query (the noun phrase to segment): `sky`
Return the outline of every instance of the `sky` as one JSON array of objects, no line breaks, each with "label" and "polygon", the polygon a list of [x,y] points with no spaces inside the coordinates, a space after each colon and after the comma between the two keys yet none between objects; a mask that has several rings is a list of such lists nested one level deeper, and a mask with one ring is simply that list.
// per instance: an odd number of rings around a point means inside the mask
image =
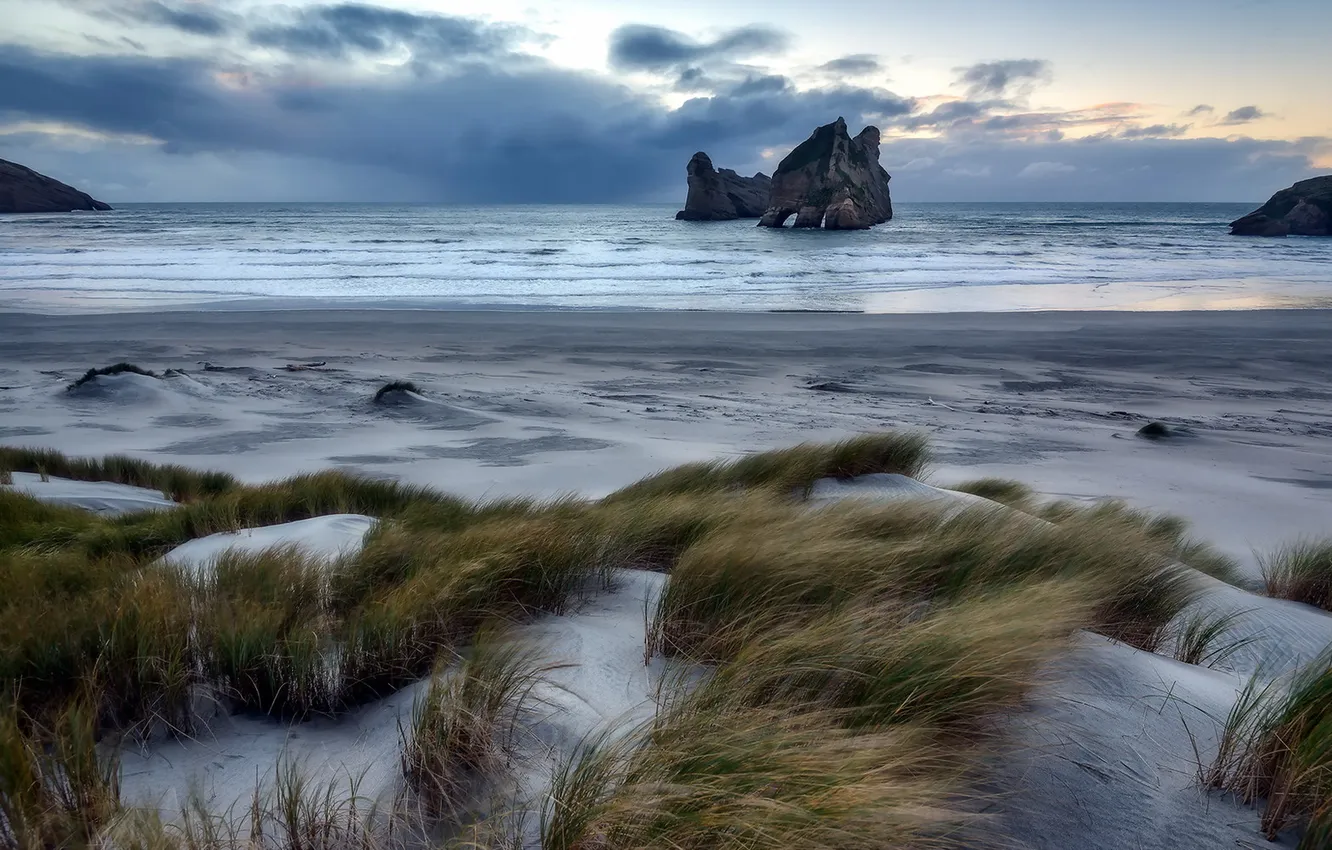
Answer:
[{"label": "sky", "polygon": [[882,130],[881,158],[897,201],[1259,201],[1299,179],[1332,171],[1331,4],[1328,0],[910,0],[553,0],[284,0],[0,0],[0,157],[23,163],[114,203],[188,201],[402,201],[470,204],[681,202],[687,162],[697,149],[744,174],[771,170],[817,126],[844,116],[853,134],[869,123]]}]

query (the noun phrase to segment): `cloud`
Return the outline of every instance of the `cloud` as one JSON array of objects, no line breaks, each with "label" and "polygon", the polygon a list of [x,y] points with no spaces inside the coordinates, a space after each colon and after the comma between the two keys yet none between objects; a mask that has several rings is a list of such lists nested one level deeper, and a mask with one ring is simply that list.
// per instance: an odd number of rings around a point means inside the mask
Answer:
[{"label": "cloud", "polygon": [[984,95],[1002,96],[1029,88],[1038,82],[1049,82],[1052,78],[1052,70],[1049,61],[1037,59],[1019,59],[980,63],[955,69],[958,74],[957,85],[966,85],[968,94],[972,98]]},{"label": "cloud", "polygon": [[1124,128],[1118,135],[1122,138],[1128,139],[1147,138],[1162,138],[1183,136],[1192,126],[1187,124],[1157,124],[1146,126],[1132,126]]},{"label": "cloud", "polygon": [[916,103],[883,90],[849,87],[800,92],[779,76],[757,77],[727,92],[692,99],[670,111],[654,99],[597,76],[535,63],[517,66],[470,63],[435,73],[378,74],[372,81],[324,79],[314,86],[306,73],[272,71],[266,74],[198,59],[113,56],[78,57],[0,45],[0,119],[22,117],[156,139],[158,151],[173,157],[260,155],[384,170],[414,178],[414,191],[430,199],[481,202],[569,202],[639,200],[676,189],[690,154],[707,149],[720,165],[753,170],[765,145],[794,146],[816,126],[841,113],[855,126],[912,111]]},{"label": "cloud", "polygon": [[[686,49],[656,53],[649,65],[692,96],[673,109],[663,105],[656,90],[639,91],[610,76],[559,68],[521,51],[530,35],[472,19],[401,12],[347,4],[252,10],[213,42],[215,50],[174,57],[133,54],[82,56],[0,44],[0,154],[84,184],[111,200],[409,200],[465,202],[552,202],[679,201],[691,153],[705,149],[718,165],[745,173],[772,168],[763,151],[782,156],[818,126],[842,114],[854,131],[870,122],[884,129],[884,164],[901,164],[893,192],[903,200],[1257,200],[1314,172],[1311,163],[1332,153],[1328,140],[1184,139],[1175,125],[1145,125],[1150,111],[1136,103],[1109,103],[1076,110],[1033,110],[1016,97],[1030,73],[980,74],[974,84],[1001,90],[958,99],[921,101],[875,86],[833,85],[819,88],[735,62],[764,41],[735,31],[701,43],[673,34]],[[233,52],[253,29],[301,28],[307,36],[279,39],[280,61],[261,64]],[[330,70],[328,58],[407,55],[427,62],[383,63],[369,73],[350,60]]]},{"label": "cloud", "polygon": [[767,54],[783,53],[789,45],[789,37],[779,30],[761,25],[752,25],[726,31],[711,41],[696,41],[677,31],[655,26],[629,24],[618,28],[610,35],[609,60],[612,67],[622,70],[659,72],[686,65],[694,65],[712,60],[732,60]]},{"label": "cloud", "polygon": [[248,34],[249,41],[256,46],[278,49],[293,55],[335,59],[354,54],[382,56],[402,50],[421,60],[454,60],[501,55],[510,51],[521,41],[534,35],[528,30],[515,25],[487,23],[476,19],[434,14],[422,14],[355,3],[343,3],[286,10],[284,19],[253,25]]},{"label": "cloud", "polygon": [[230,30],[234,21],[233,16],[197,3],[182,4],[162,2],[162,0],[143,0],[122,5],[117,10],[120,15],[144,23],[171,28],[195,35],[218,36]]},{"label": "cloud", "polygon": [[1031,179],[1039,179],[1063,176],[1077,171],[1077,167],[1058,162],[1040,161],[1029,163],[1016,175],[1020,178]]},{"label": "cloud", "polygon": [[1200,104],[1184,113],[1185,117],[1197,117],[1206,114],[1210,114],[1215,112],[1215,108],[1213,106],[1206,104]]},{"label": "cloud", "polygon": [[851,54],[831,60],[821,65],[816,69],[830,75],[863,76],[878,73],[885,69],[877,56],[870,54]]},{"label": "cloud", "polygon": [[1227,126],[1240,125],[1252,122],[1268,116],[1268,114],[1264,112],[1258,107],[1253,105],[1238,108],[1230,112],[1224,117],[1220,123]]}]

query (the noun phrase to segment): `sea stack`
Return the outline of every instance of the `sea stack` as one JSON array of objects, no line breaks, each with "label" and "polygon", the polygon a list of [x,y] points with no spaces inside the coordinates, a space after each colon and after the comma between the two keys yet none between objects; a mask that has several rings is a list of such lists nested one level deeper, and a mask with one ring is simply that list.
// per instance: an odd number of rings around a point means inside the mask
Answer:
[{"label": "sea stack", "polygon": [[836,121],[818,128],[782,161],[773,176],[770,200],[758,225],[780,228],[793,213],[797,216],[793,226],[800,228],[822,228],[831,230],[864,229],[891,219],[893,215],[889,190],[890,175],[879,165],[880,130],[868,125],[854,138],[850,138],[844,119],[839,117]]},{"label": "sea stack", "polygon": [[747,178],[730,169],[716,170],[707,154],[701,151],[694,154],[687,166],[688,190],[685,208],[676,213],[676,220],[699,221],[714,221],[761,217],[767,206],[772,180],[762,172]]},{"label": "sea stack", "polygon": [[1265,205],[1231,224],[1231,235],[1262,236],[1283,236],[1292,235],[1315,236],[1332,236],[1332,174],[1304,180],[1276,193]]},{"label": "sea stack", "polygon": [[77,211],[110,211],[110,206],[68,185],[18,164],[0,158],[0,213],[49,213]]}]

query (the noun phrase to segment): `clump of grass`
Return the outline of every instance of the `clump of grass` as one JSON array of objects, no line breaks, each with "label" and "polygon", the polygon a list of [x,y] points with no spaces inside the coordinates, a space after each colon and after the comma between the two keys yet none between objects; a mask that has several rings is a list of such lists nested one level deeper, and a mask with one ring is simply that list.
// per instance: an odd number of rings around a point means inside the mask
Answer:
[{"label": "clump of grass", "polygon": [[1181,517],[1132,508],[1120,500],[1103,500],[1087,506],[1065,501],[1055,502],[1042,506],[1036,515],[1051,522],[1060,523],[1074,517],[1104,518],[1136,529],[1147,536],[1177,561],[1231,585],[1242,586],[1245,580],[1237,562],[1208,544],[1189,535],[1189,522]]},{"label": "clump of grass", "polygon": [[1015,480],[992,477],[986,477],[965,482],[948,488],[954,491],[976,495],[1012,507],[1021,509],[1029,506],[1034,496],[1034,491],[1028,486]]},{"label": "clump of grass", "polygon": [[438,668],[426,692],[414,703],[411,730],[402,730],[402,770],[407,783],[430,816],[459,813],[473,792],[502,766],[505,746],[543,670],[533,649],[501,641],[495,634],[480,635],[465,658],[458,660],[456,669]]},{"label": "clump of grass", "polygon": [[0,447],[0,467],[17,471],[36,473],[82,481],[106,481],[162,491],[178,501],[192,501],[220,494],[237,486],[236,480],[227,473],[202,472],[171,464],[164,465],[126,456],[114,455],[98,459],[71,457],[54,450],[11,447]]},{"label": "clump of grass", "polygon": [[1216,667],[1258,639],[1256,634],[1237,638],[1229,635],[1236,622],[1252,612],[1244,610],[1226,612],[1199,610],[1179,621],[1175,628],[1173,657],[1177,660],[1197,666]]},{"label": "clump of grass", "polygon": [[249,710],[300,717],[315,712],[331,712],[338,708],[340,692],[329,655],[332,650],[319,623],[328,605],[323,563],[292,547],[281,547],[257,553],[224,552],[195,583],[193,596],[199,630],[199,651],[204,676],[237,704]]},{"label": "clump of grass", "polygon": [[1319,850],[1332,838],[1332,649],[1292,676],[1287,689],[1275,681],[1261,687],[1256,675],[1241,693],[1223,728],[1218,756],[1203,777],[1210,786],[1235,791],[1246,803],[1266,798],[1260,826],[1269,840],[1275,840],[1281,831],[1295,822],[1306,826],[1299,850]]},{"label": "clump of grass", "polygon": [[1302,541],[1285,546],[1273,554],[1259,559],[1267,595],[1303,603],[1332,611],[1332,538],[1318,541]]},{"label": "clump of grass", "polygon": [[126,373],[138,374],[143,376],[157,378],[157,374],[131,363],[122,361],[107,367],[90,369],[81,377],[68,385],[67,391],[72,391],[92,381],[101,376],[113,376]]},{"label": "clump of grass", "polygon": [[14,482],[13,479],[12,470],[6,466],[0,466],[0,486],[12,486]]},{"label": "clump of grass", "polygon": [[90,699],[73,700],[56,714],[52,721],[44,723],[21,714],[12,703],[0,709],[0,840],[6,847],[27,848],[86,846],[119,809],[118,761],[98,754],[97,742],[97,718]]},{"label": "clump of grass", "polygon": [[409,381],[399,380],[395,380],[384,384],[378,389],[373,398],[374,403],[382,403],[384,396],[391,393],[404,392],[408,392],[420,395],[424,394],[418,385]]},{"label": "clump of grass", "polygon": [[791,493],[806,495],[816,480],[829,477],[843,479],[871,473],[897,473],[914,477],[923,472],[929,461],[928,441],[923,434],[912,432],[887,432],[856,437],[836,443],[820,444],[806,443],[790,448],[754,454],[735,460],[687,464],[644,479],[613,494],[609,501],[695,493],[703,493],[765,488],[785,495]]},{"label": "clump of grass", "polygon": [[1099,602],[1091,628],[1149,651],[1158,648],[1167,623],[1191,600],[1197,588],[1150,536],[1112,516],[1071,516],[1061,525],[1042,524],[1023,514],[999,510],[974,509],[951,515],[936,505],[897,505],[889,508],[837,505],[813,511],[789,509],[787,514],[769,513],[759,523],[726,525],[685,551],[658,603],[653,630],[654,650],[706,660],[728,660],[748,638],[780,624],[822,614],[853,600],[895,599],[910,605],[949,600],[1035,578],[1082,578],[1100,586]]}]

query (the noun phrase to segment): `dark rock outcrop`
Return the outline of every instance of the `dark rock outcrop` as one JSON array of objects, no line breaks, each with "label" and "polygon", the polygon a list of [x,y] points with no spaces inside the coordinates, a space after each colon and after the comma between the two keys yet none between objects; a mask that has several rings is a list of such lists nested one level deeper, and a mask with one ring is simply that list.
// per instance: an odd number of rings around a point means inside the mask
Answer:
[{"label": "dark rock outcrop", "polygon": [[1271,236],[1303,235],[1308,236],[1332,236],[1332,175],[1304,180],[1276,193],[1264,206],[1230,224],[1232,235]]},{"label": "dark rock outcrop", "polygon": [[0,213],[41,213],[68,212],[76,210],[111,210],[110,206],[72,187],[16,163],[0,159]]},{"label": "dark rock outcrop", "polygon": [[759,218],[767,208],[772,179],[760,172],[747,179],[730,169],[716,170],[706,152],[697,152],[687,165],[688,190],[685,208],[676,213],[676,220],[701,221],[732,220],[740,218]]},{"label": "dark rock outcrop", "polygon": [[792,214],[796,215],[794,226],[831,229],[863,229],[890,220],[893,216],[889,188],[890,176],[878,163],[880,131],[869,125],[854,139],[849,136],[844,119],[839,117],[835,122],[819,127],[781,162],[772,179],[772,190],[767,209],[759,222],[760,226],[781,227]]}]

